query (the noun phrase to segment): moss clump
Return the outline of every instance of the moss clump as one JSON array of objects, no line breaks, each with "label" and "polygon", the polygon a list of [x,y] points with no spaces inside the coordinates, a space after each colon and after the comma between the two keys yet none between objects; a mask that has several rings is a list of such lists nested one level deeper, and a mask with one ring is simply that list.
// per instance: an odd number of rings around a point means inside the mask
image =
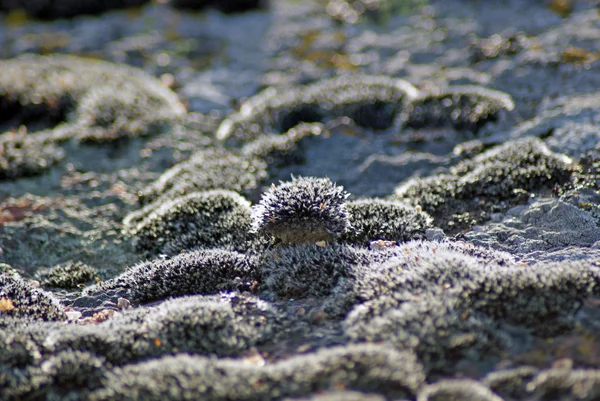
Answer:
[{"label": "moss clump", "polygon": [[0,150],[0,177],[15,178],[22,175],[36,174],[62,159],[63,154],[56,144],[74,137],[80,140],[102,142],[157,133],[175,124],[186,112],[176,95],[154,78],[141,70],[127,66],[69,56],[43,56],[27,55],[16,58],[0,61]]},{"label": "moss clump", "polygon": [[435,383],[425,386],[418,394],[417,401],[503,401],[503,399],[494,393],[487,387],[478,381],[467,379],[456,379],[452,380],[441,380]]},{"label": "moss clump", "polygon": [[319,297],[331,295],[333,288],[345,277],[349,276],[349,266],[362,263],[367,264],[369,259],[365,254],[357,252],[351,246],[343,245],[327,246],[323,247],[311,244],[282,247],[266,252],[260,260],[260,267],[264,281],[263,285],[266,290],[271,291],[280,297],[286,298]]},{"label": "moss clump", "polygon": [[322,124],[299,124],[280,136],[263,136],[249,143],[242,148],[242,154],[251,158],[259,158],[263,160],[267,163],[267,169],[270,173],[274,170],[290,165],[303,163],[305,159],[302,147],[303,139],[314,136],[320,135],[324,129]]},{"label": "moss clump", "polygon": [[526,388],[526,384],[530,382],[540,370],[531,366],[522,366],[514,369],[500,370],[491,372],[481,379],[481,382],[498,394],[508,399],[522,399],[526,397],[527,393]]},{"label": "moss clump", "polygon": [[223,121],[217,132],[217,137],[231,144],[238,144],[270,134],[282,134],[301,123],[325,122],[329,120],[345,116],[350,117],[359,125],[375,129],[383,129],[391,127],[405,100],[416,96],[418,92],[409,82],[384,76],[350,75],[321,81],[301,87],[280,89],[270,88],[250,99],[242,105],[240,111]]},{"label": "moss clump", "polygon": [[273,185],[262,197],[260,203],[253,208],[253,220],[252,227],[254,231],[262,235],[268,235],[273,237],[278,241],[288,244],[293,243],[306,243],[322,241],[333,241],[350,229],[349,216],[345,206],[345,200],[349,195],[340,187],[335,185],[327,178],[301,177],[293,178],[291,182],[281,182],[279,186]]},{"label": "moss clump", "polygon": [[570,162],[567,157],[551,152],[539,139],[525,139],[510,142],[487,151],[473,158],[459,163],[448,172],[423,179],[413,179],[396,188],[396,197],[419,206],[434,218],[434,223],[443,229],[452,232],[468,228],[489,219],[491,213],[502,211],[528,198],[530,193],[551,192],[554,186],[562,185],[568,181],[571,174]]},{"label": "moss clump", "polygon": [[45,19],[56,19],[71,18],[79,15],[92,14],[97,14],[111,10],[129,7],[139,6],[148,2],[148,0],[88,0],[84,2],[72,0],[3,0],[0,3],[0,11],[24,10],[30,15],[36,18]]},{"label": "moss clump", "polygon": [[236,356],[256,346],[274,338],[280,328],[279,315],[269,304],[255,297],[244,295],[229,294],[225,296],[194,296],[177,298],[163,302],[151,308],[138,308],[126,311],[103,322],[101,328],[91,325],[62,328],[53,328],[52,334],[45,339],[44,347],[54,353],[69,350],[92,352],[101,356],[111,363],[119,365],[181,352],[190,354],[218,356]]},{"label": "moss clump", "polygon": [[121,290],[121,295],[135,303],[140,303],[161,300],[175,296],[198,294],[210,294],[238,289],[243,290],[249,288],[253,281],[257,279],[257,275],[253,260],[239,253],[220,250],[200,250],[186,253],[165,259],[161,258],[139,264],[130,268],[119,276],[93,287],[86,291],[87,295],[101,294],[110,290]]},{"label": "moss clump", "polygon": [[350,201],[346,205],[354,229],[344,236],[344,240],[356,244],[367,246],[370,241],[379,240],[403,242],[413,239],[423,239],[427,229],[432,227],[432,219],[425,213],[412,206],[396,201],[388,201],[377,199],[362,199],[355,201]]},{"label": "moss clump", "polygon": [[93,280],[97,274],[96,270],[80,262],[70,262],[65,264],[56,266],[51,269],[47,272],[41,275],[41,283],[46,286],[58,288],[72,289],[77,287],[79,285]]},{"label": "moss clump", "polygon": [[215,189],[228,190],[242,194],[250,193],[258,188],[260,181],[266,177],[266,163],[260,158],[251,158],[218,148],[207,148],[196,152],[187,160],[178,164],[165,172],[159,179],[139,194],[141,203],[146,204],[161,198],[161,202],[174,199],[193,192],[206,191]]},{"label": "moss clump", "polygon": [[402,114],[403,126],[414,129],[442,127],[454,128],[459,131],[468,131],[477,133],[481,127],[489,122],[498,121],[504,113],[513,109],[514,105],[512,98],[506,93],[475,86],[456,86],[442,89],[438,89],[422,93],[416,98],[407,103]]},{"label": "moss clump", "polygon": [[247,240],[251,222],[251,209],[248,201],[236,193],[229,191],[216,190],[212,191],[193,193],[171,201],[154,204],[126,217],[124,223],[126,230],[136,238],[136,249],[153,254],[161,253],[170,255],[194,248],[224,248],[240,250],[244,250]]},{"label": "moss clump", "polygon": [[329,348],[313,354],[296,356],[285,361],[258,367],[236,360],[219,360],[183,355],[169,357],[115,369],[107,383],[106,388],[96,391],[90,398],[96,401],[130,399],[133,395],[148,400],[162,400],[166,397],[187,400],[203,399],[210,400],[235,399],[239,400],[260,399],[275,399],[288,396],[301,396],[341,387],[351,390],[366,391],[376,391],[392,398],[412,397],[424,381],[422,368],[411,354],[394,351],[380,345],[362,344],[361,345]]},{"label": "moss clump", "polygon": [[600,394],[600,370],[588,369],[578,369],[555,368],[542,371],[525,387],[529,394],[533,393],[544,400],[550,397],[565,397],[562,399],[595,400]]},{"label": "moss clump", "polygon": [[66,319],[62,306],[51,294],[33,286],[32,284],[15,275],[10,275],[3,272],[0,276],[0,317],[5,316],[31,317],[36,319],[45,320],[62,320]]}]

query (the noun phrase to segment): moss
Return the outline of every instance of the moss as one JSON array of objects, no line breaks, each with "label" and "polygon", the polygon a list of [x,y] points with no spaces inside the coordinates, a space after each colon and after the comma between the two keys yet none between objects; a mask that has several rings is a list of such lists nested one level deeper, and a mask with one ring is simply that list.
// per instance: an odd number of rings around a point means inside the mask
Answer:
[{"label": "moss", "polygon": [[281,247],[265,252],[259,263],[262,274],[264,289],[271,291],[280,297],[286,298],[319,297],[331,295],[333,289],[341,279],[349,275],[349,266],[369,262],[369,258],[365,254],[357,252],[350,246],[344,245],[336,245],[323,247],[311,244]]},{"label": "moss", "polygon": [[340,387],[351,390],[366,391],[376,391],[392,398],[410,397],[424,381],[422,369],[411,354],[397,352],[378,345],[362,344],[358,346],[337,347],[320,351],[314,354],[297,356],[285,361],[259,367],[236,360],[215,360],[184,355],[164,358],[137,365],[130,365],[115,370],[108,381],[108,387],[92,394],[91,401],[129,399],[134,395],[149,400],[161,400],[165,398],[188,400],[201,399],[210,400],[235,399],[239,400],[262,399],[275,399],[288,396],[300,396]]},{"label": "moss", "polygon": [[354,229],[344,236],[345,241],[366,246],[370,241],[379,240],[403,242],[413,239],[423,239],[427,229],[432,227],[432,219],[426,214],[414,207],[400,202],[388,201],[377,199],[363,199],[355,201],[350,201],[345,205],[351,217],[350,220]]},{"label": "moss", "polygon": [[70,18],[84,14],[96,14],[115,9],[137,6],[147,3],[149,0],[90,0],[83,2],[74,0],[3,0],[0,3],[0,11],[24,10],[30,15],[36,18],[45,19],[53,19]]},{"label": "moss", "polygon": [[385,342],[398,350],[414,352],[424,364],[426,369],[441,374],[450,374],[462,360],[468,360],[472,363],[497,360],[501,352],[507,345],[502,333],[492,320],[484,315],[475,313],[466,313],[458,308],[455,300],[440,292],[436,293],[429,292],[416,294],[405,291],[384,297],[356,307],[345,320],[346,332],[354,342]]},{"label": "moss", "polygon": [[59,265],[54,267],[45,273],[40,275],[42,285],[56,288],[75,289],[79,284],[83,284],[91,281],[95,278],[97,274],[96,270],[80,262],[70,262],[63,265]]},{"label": "moss", "polygon": [[14,179],[23,176],[29,176],[38,174],[61,161],[65,158],[65,152],[59,147],[51,143],[46,143],[34,140],[24,139],[17,140],[0,137],[0,179]]},{"label": "moss", "polygon": [[152,308],[139,308],[126,311],[109,319],[98,326],[91,325],[53,329],[52,334],[45,339],[44,347],[53,353],[70,350],[92,352],[101,356],[111,363],[119,365],[177,353],[218,356],[237,356],[250,349],[273,338],[277,333],[280,324],[278,314],[269,304],[254,297],[243,295],[230,294],[226,296],[194,296],[177,298],[163,302]]},{"label": "moss", "polygon": [[303,139],[313,136],[320,135],[324,129],[322,124],[299,124],[281,136],[263,136],[249,143],[242,148],[242,153],[248,157],[253,158],[255,157],[264,160],[267,164],[267,170],[271,173],[282,167],[290,165],[303,163],[305,159],[302,145]]},{"label": "moss", "polygon": [[223,248],[239,250],[244,250],[247,241],[251,220],[251,214],[250,203],[238,194],[230,191],[215,190],[194,193],[162,203],[152,204],[152,208],[145,208],[125,218],[124,223],[126,230],[136,238],[136,247],[139,251],[148,252],[154,254],[160,253],[170,255],[194,248]]},{"label": "moss", "polygon": [[437,89],[422,93],[416,98],[407,103],[402,114],[403,126],[415,129],[441,127],[449,127],[461,131],[468,131],[476,133],[487,123],[497,121],[507,112],[515,108],[511,96],[505,93],[476,86],[455,86],[442,89]]},{"label": "moss", "polygon": [[323,241],[333,241],[350,229],[349,216],[345,206],[345,200],[349,195],[340,187],[335,185],[328,178],[301,177],[293,178],[291,182],[281,182],[279,186],[273,185],[262,197],[260,203],[253,208],[253,220],[252,227],[254,231],[262,235],[268,235],[283,243],[305,243]]},{"label": "moss", "polygon": [[475,38],[470,41],[470,54],[471,60],[474,64],[487,59],[494,59],[500,57],[512,56],[522,51],[526,45],[526,39],[523,33],[519,32],[514,32],[501,36],[496,34],[484,39]]},{"label": "moss", "polygon": [[64,314],[62,305],[51,294],[33,286],[32,283],[28,282],[17,276],[4,273],[0,275],[0,299],[4,299],[7,304],[3,306],[0,315],[16,316],[23,317],[28,316],[42,320],[63,320],[67,318]]},{"label": "moss", "polygon": [[266,134],[282,134],[299,124],[321,122],[344,116],[350,117],[359,125],[375,129],[383,129],[391,127],[397,114],[402,108],[404,100],[417,96],[417,90],[406,81],[383,76],[349,75],[321,81],[301,87],[280,89],[270,88],[250,99],[242,105],[240,111],[223,121],[216,136],[230,144],[239,144],[256,139]]},{"label": "moss", "polygon": [[253,260],[239,253],[220,250],[201,250],[184,253],[170,258],[161,258],[139,264],[130,268],[117,277],[86,290],[87,295],[101,294],[109,290],[118,290],[122,291],[121,295],[136,303],[148,302],[160,300],[175,296],[198,294],[210,294],[237,289],[248,289],[253,281],[257,279],[257,275]]},{"label": "moss", "polygon": [[600,396],[600,370],[588,369],[572,369],[555,368],[542,371],[526,386],[528,392],[544,399],[551,397],[564,397],[564,399],[595,400]]},{"label": "moss", "polygon": [[139,194],[141,204],[147,204],[161,197],[161,202],[174,199],[193,192],[206,191],[215,189],[228,190],[242,194],[251,193],[257,189],[261,181],[266,175],[265,169],[266,165],[262,159],[246,157],[220,148],[208,148],[197,151],[187,160],[178,164],[165,172],[159,179]]},{"label": "moss", "polygon": [[375,394],[369,394],[353,391],[334,391],[328,392],[311,396],[298,398],[287,398],[283,401],[386,401],[385,397]]},{"label": "moss", "polygon": [[564,184],[569,180],[571,173],[570,161],[566,157],[552,152],[538,139],[525,139],[510,142],[489,150],[473,158],[459,163],[448,172],[422,179],[413,179],[396,188],[396,197],[412,204],[421,206],[423,210],[432,216],[435,224],[450,232],[466,229],[489,219],[491,213],[502,211],[523,201],[523,194],[527,200],[530,193],[550,192],[555,186]]},{"label": "moss", "polygon": [[540,370],[531,366],[522,366],[514,369],[500,370],[491,372],[481,379],[481,382],[485,385],[489,387],[498,394],[509,399],[522,399],[527,395],[526,388],[526,383],[530,382],[535,377]]},{"label": "moss", "polygon": [[[186,112],[176,95],[154,78],[141,70],[127,66],[69,56],[44,56],[26,55],[17,58],[0,61],[0,148],[0,177],[14,178],[24,175],[37,174],[62,159],[64,154],[57,144],[70,138],[88,141],[104,142],[127,137],[132,137],[158,133],[175,123]],[[16,131],[26,136],[10,131]]]},{"label": "moss", "polygon": [[416,401],[503,401],[504,400],[492,392],[489,388],[477,381],[468,379],[457,379],[453,380],[442,380],[424,387],[419,393]]}]

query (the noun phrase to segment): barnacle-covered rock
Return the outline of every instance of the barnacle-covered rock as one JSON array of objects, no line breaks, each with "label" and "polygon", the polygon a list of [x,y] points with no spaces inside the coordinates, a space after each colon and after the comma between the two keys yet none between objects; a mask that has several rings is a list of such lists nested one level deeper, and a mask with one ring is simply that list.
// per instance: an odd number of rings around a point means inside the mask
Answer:
[{"label": "barnacle-covered rock", "polygon": [[247,289],[253,281],[257,279],[257,274],[254,261],[240,253],[217,249],[215,250],[203,250],[188,252],[169,258],[160,258],[133,266],[119,276],[90,288],[86,290],[87,296],[100,295],[108,291],[114,291],[135,303],[150,302],[176,296],[198,294],[210,294],[238,289]]},{"label": "barnacle-covered rock", "polygon": [[281,182],[279,186],[273,185],[262,197],[260,203],[253,208],[253,220],[252,227],[254,231],[262,235],[269,235],[284,243],[306,243],[322,241],[333,241],[350,229],[349,216],[345,206],[346,199],[349,195],[341,187],[336,185],[326,178],[302,177],[294,178],[289,182]]},{"label": "barnacle-covered rock", "polygon": [[354,229],[344,236],[344,240],[355,244],[368,245],[370,241],[378,240],[404,242],[413,239],[423,239],[427,229],[432,227],[432,219],[425,213],[412,206],[401,202],[376,199],[362,199],[354,201],[350,201],[346,205]]},{"label": "barnacle-covered rock", "polygon": [[171,126],[186,112],[176,95],[156,79],[141,70],[128,66],[70,56],[43,56],[27,55],[17,58],[0,61],[0,147],[3,151],[0,155],[0,177],[14,178],[23,175],[37,173],[62,159],[63,153],[55,144],[74,137],[82,141],[106,142],[125,137],[134,137],[158,133]]},{"label": "barnacle-covered rock", "polygon": [[44,19],[51,19],[70,18],[84,14],[96,14],[115,9],[138,6],[146,3],[150,0],[89,0],[85,1],[69,0],[2,0],[0,3],[0,12],[19,10],[23,10],[33,17]]},{"label": "barnacle-covered rock", "polygon": [[63,311],[63,307],[55,297],[21,278],[15,275],[11,275],[3,272],[0,276],[0,319],[4,316],[30,317],[41,320],[64,320],[66,317]]},{"label": "barnacle-covered rock", "polygon": [[174,199],[193,192],[206,191],[215,189],[228,190],[244,194],[249,193],[257,189],[261,181],[266,175],[266,164],[261,158],[249,157],[218,148],[207,148],[198,151],[191,155],[189,159],[176,165],[163,173],[160,178],[140,193],[140,203],[146,204],[161,198],[161,203],[165,200]]},{"label": "barnacle-covered rock", "polygon": [[[152,203],[141,210],[128,215],[124,220],[124,224],[128,233],[136,237],[136,248],[140,251],[165,254],[165,250],[169,249],[168,255],[177,253],[181,250],[196,248],[226,248],[243,250],[247,241],[251,222],[251,209],[248,201],[235,192],[218,190],[203,192],[196,192],[162,203],[158,202]],[[184,243],[180,240],[185,237]]]},{"label": "barnacle-covered rock", "polygon": [[240,107],[240,111],[223,121],[217,132],[217,138],[235,144],[254,139],[266,134],[282,134],[300,123],[324,122],[337,117],[348,116],[360,125],[375,129],[391,128],[397,113],[402,109],[405,99],[415,98],[418,92],[408,81],[381,76],[357,75],[347,75],[296,88],[286,88],[282,89],[270,88],[250,99]]},{"label": "barnacle-covered rock", "polygon": [[540,140],[530,138],[508,142],[472,158],[459,163],[448,172],[421,179],[412,179],[400,185],[396,190],[397,197],[420,207],[434,218],[434,223],[445,230],[455,231],[488,220],[490,213],[498,212],[529,198],[530,193],[550,192],[555,185],[566,184],[571,174],[571,161],[565,156],[551,152]]},{"label": "barnacle-covered rock", "polygon": [[403,126],[414,129],[444,127],[454,128],[459,131],[468,131],[477,133],[482,126],[489,122],[494,122],[504,117],[506,113],[514,108],[514,104],[509,94],[477,86],[454,86],[446,88],[436,89],[421,93],[417,98],[411,100],[406,104],[401,116]]},{"label": "barnacle-covered rock", "polygon": [[307,395],[324,390],[339,388],[362,391],[376,391],[392,398],[412,397],[424,381],[423,369],[411,354],[394,351],[379,345],[361,344],[326,349],[310,354],[297,356],[290,359],[261,367],[233,359],[216,360],[195,356],[182,355],[166,357],[141,364],[131,364],[114,370],[109,379],[106,388],[96,391],[90,399],[96,401],[129,399],[134,395],[149,400],[161,400],[166,397],[187,400],[203,399],[208,400],[234,399],[238,400],[265,399]]}]

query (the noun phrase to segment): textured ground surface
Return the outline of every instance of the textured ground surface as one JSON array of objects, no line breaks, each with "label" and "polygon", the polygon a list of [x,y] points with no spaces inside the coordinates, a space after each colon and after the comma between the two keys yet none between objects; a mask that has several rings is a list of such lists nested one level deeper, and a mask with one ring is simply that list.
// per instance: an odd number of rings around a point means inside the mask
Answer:
[{"label": "textured ground surface", "polygon": [[[68,2],[0,1],[0,125],[0,400],[167,400],[600,400],[600,4],[594,0],[502,0],[274,1],[268,9],[254,1],[93,1],[80,10]],[[243,13],[222,13],[259,6],[263,8]],[[90,12],[68,20],[52,18]]]}]

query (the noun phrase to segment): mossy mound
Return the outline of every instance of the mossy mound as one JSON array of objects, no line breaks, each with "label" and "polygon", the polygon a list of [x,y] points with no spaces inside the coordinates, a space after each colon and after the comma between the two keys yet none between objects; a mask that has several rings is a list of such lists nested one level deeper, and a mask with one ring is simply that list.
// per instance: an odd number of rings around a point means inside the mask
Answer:
[{"label": "mossy mound", "polygon": [[153,203],[141,210],[128,215],[124,220],[124,224],[128,233],[135,236],[138,251],[147,252],[151,254],[163,254],[172,255],[184,250],[196,248],[224,248],[238,250],[244,250],[248,240],[251,221],[251,212],[250,203],[237,193],[229,191],[215,190],[194,193],[162,203]]},{"label": "mossy mound", "polygon": [[65,264],[56,266],[44,273],[40,275],[42,285],[57,288],[74,289],[79,285],[94,280],[97,274],[96,270],[80,262],[70,262]]},{"label": "mossy mound", "polygon": [[442,380],[424,387],[419,393],[417,397],[417,401],[502,401],[504,400],[484,385],[477,381],[466,379],[457,379],[453,380]]},{"label": "mossy mound", "polygon": [[177,298],[163,302],[152,308],[139,308],[122,312],[102,323],[102,331],[92,324],[56,330],[44,341],[44,348],[53,353],[63,350],[74,350],[92,352],[103,357],[113,364],[124,364],[179,352],[201,355],[228,356],[237,356],[257,345],[273,338],[280,324],[277,312],[267,303],[251,296],[231,294],[227,297],[215,296],[194,296]]},{"label": "mossy mound", "polygon": [[399,242],[403,242],[413,239],[424,239],[427,228],[432,228],[432,218],[417,208],[401,202],[387,201],[379,199],[361,199],[355,201],[351,201],[346,204],[353,230],[344,235],[344,241],[365,246],[371,241],[379,240]]},{"label": "mossy mound", "polygon": [[569,181],[572,171],[570,160],[564,156],[551,152],[540,140],[530,138],[509,142],[491,149],[473,158],[459,163],[448,172],[422,179],[412,179],[396,188],[396,197],[412,204],[421,206],[423,210],[432,216],[436,225],[450,232],[466,229],[489,219],[491,213],[503,211],[521,202],[526,202],[534,193],[551,193],[555,186],[561,186]]},{"label": "mossy mound", "polygon": [[217,132],[217,138],[224,140],[231,144],[238,144],[256,139],[265,134],[282,134],[301,123],[323,122],[346,115],[360,125],[375,129],[382,129],[391,127],[398,112],[402,109],[404,100],[417,96],[417,90],[406,81],[383,76],[349,75],[322,81],[301,87],[280,89],[270,88],[250,99],[243,104],[239,112],[224,120]]},{"label": "mossy mound", "polygon": [[278,296],[284,298],[322,297],[331,295],[334,288],[338,283],[350,274],[349,265],[367,264],[370,260],[365,254],[355,251],[353,247],[347,245],[321,246],[310,244],[292,246],[282,246],[265,252],[259,262],[264,282],[263,285],[266,290],[274,292]]},{"label": "mossy mound", "polygon": [[272,236],[277,241],[285,244],[296,243],[312,243],[322,241],[334,241],[351,228],[348,212],[345,207],[345,202],[349,194],[344,191],[343,187],[337,186],[327,178],[303,177],[293,177],[291,182],[282,182],[278,185],[272,184],[271,188],[263,194],[260,203],[253,208],[253,217],[252,230],[258,234]]},{"label": "mossy mound", "polygon": [[40,172],[63,158],[63,152],[55,145],[70,138],[88,142],[108,142],[123,138],[142,136],[159,133],[170,127],[185,114],[185,110],[175,94],[156,79],[141,70],[132,67],[71,56],[43,56],[28,55],[0,61],[0,146],[3,150],[0,156],[0,178],[12,178]]},{"label": "mossy mound", "polygon": [[164,358],[137,365],[129,365],[115,370],[107,382],[106,388],[98,391],[91,396],[91,400],[112,400],[131,399],[134,395],[149,400],[161,400],[165,398],[188,400],[202,399],[209,400],[233,399],[240,400],[263,399],[275,399],[283,397],[308,395],[320,391],[341,388],[362,391],[376,391],[393,398],[412,396],[424,381],[422,369],[411,354],[397,352],[378,345],[362,344],[358,346],[339,347],[323,350],[312,354],[297,356],[289,360],[259,367],[236,360],[216,360],[184,355]]},{"label": "mossy mound", "polygon": [[514,104],[510,96],[505,93],[477,86],[454,86],[456,87],[441,88],[422,93],[416,98],[407,103],[402,114],[403,125],[408,128],[418,129],[423,128],[449,127],[459,131],[468,131],[476,133],[487,123],[497,121],[514,108]]},{"label": "mossy mound", "polygon": [[62,320],[66,319],[62,305],[50,294],[17,276],[4,273],[0,274],[0,318],[6,316],[29,317],[42,320]]},{"label": "mossy mound", "polygon": [[242,149],[242,154],[250,158],[259,158],[263,160],[267,163],[267,171],[271,173],[282,167],[294,164],[300,164],[305,162],[305,158],[303,146],[303,139],[320,135],[323,131],[323,125],[319,123],[309,124],[301,123],[280,136],[263,136],[245,145]]},{"label": "mossy mound", "polygon": [[189,159],[176,165],[163,173],[161,177],[146,189],[139,194],[141,203],[146,204],[161,198],[160,202],[174,199],[193,192],[206,191],[215,189],[228,190],[242,194],[251,193],[257,189],[260,183],[266,176],[266,164],[261,158],[248,157],[219,148],[206,148],[198,151],[191,155]]},{"label": "mossy mound", "polygon": [[510,336],[504,329],[512,326],[540,336],[552,336],[565,331],[572,327],[574,317],[587,297],[600,292],[600,271],[594,262],[569,262],[521,266],[509,260],[498,262],[485,256],[469,256],[455,248],[441,243],[414,242],[398,247],[394,256],[381,263],[364,265],[350,273],[356,305],[346,318],[347,334],[356,341],[388,341],[400,350],[414,350],[428,369],[445,369],[456,364],[462,357],[478,359],[482,362],[496,359],[508,345]]},{"label": "mossy mound", "polygon": [[236,252],[219,250],[203,250],[188,252],[169,258],[160,258],[133,266],[117,277],[86,290],[86,295],[101,295],[106,292],[112,292],[119,291],[119,295],[125,297],[134,303],[141,303],[162,300],[170,297],[197,294],[213,294],[224,291],[248,289],[258,277],[254,260]]}]

